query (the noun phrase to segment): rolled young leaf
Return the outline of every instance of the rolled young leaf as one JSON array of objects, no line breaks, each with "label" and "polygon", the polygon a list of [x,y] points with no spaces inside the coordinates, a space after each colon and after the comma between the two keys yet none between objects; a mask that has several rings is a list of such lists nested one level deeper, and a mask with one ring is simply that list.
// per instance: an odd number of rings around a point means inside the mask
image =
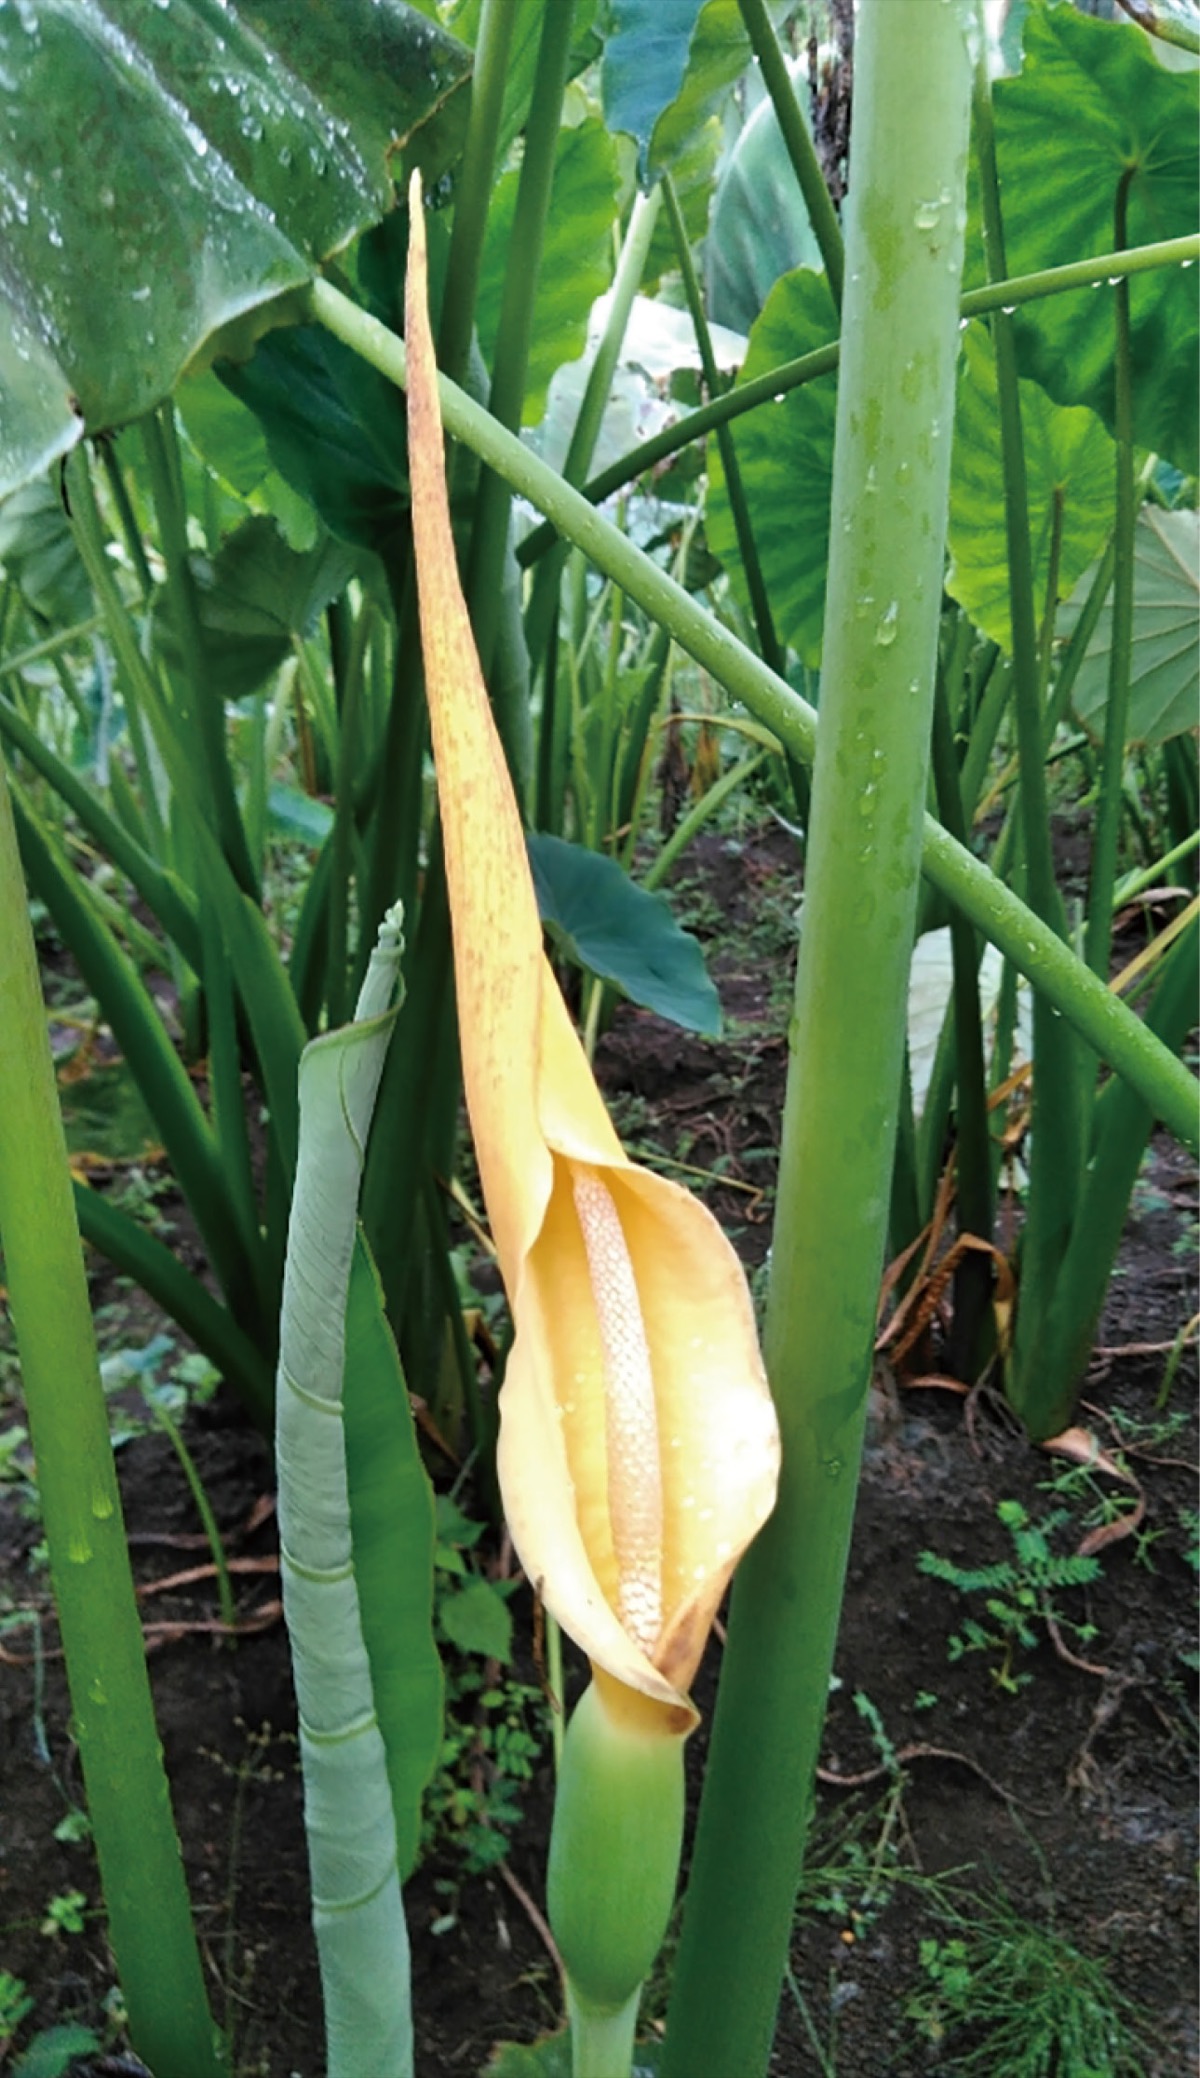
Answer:
[{"label": "rolled young leaf", "polygon": [[365,1146],[395,1012],[390,1006],[402,949],[397,910],[382,925],[352,1024],[323,1036],[305,1048],[300,1067],[300,1144],[286,1259],[277,1394],[277,1452],[282,1579],[298,1705],[313,1906],[325,2008],[328,2078],[411,2078],[413,2059],[408,1943],[397,1862],[396,1833],[384,1740],[379,1726],[354,1574],[342,1405],[347,1307],[356,1248],[358,1196]]}]

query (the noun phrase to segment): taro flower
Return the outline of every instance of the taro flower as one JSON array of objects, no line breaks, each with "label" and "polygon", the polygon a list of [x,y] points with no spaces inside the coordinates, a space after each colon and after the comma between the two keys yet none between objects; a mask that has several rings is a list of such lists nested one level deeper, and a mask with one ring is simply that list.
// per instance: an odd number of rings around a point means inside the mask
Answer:
[{"label": "taro flower", "polygon": [[424,657],[452,923],[465,1089],[483,1189],[516,1333],[500,1398],[499,1475],[509,1526],[524,1570],[554,1617],[590,1658],[608,1712],[655,1733],[686,1735],[698,1719],[687,1693],[731,1571],[775,1503],[779,1439],[744,1276],[733,1250],[709,1212],[686,1191],[625,1158],[546,957],[520,819],[486,693],[458,580],[446,495],[437,376],[426,305],[425,239],[419,184],[413,179],[406,317],[412,507]]}]

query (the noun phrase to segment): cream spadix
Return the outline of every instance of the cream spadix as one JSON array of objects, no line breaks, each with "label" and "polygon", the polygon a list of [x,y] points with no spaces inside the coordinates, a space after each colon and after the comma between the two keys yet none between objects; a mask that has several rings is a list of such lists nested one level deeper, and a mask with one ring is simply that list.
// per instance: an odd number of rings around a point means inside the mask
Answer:
[{"label": "cream spadix", "polygon": [[427,315],[425,244],[419,183],[413,179],[406,317],[412,510],[425,669],[451,914],[465,1089],[483,1188],[516,1331],[500,1401],[499,1476],[511,1532],[524,1569],[555,1618],[608,1678],[607,1709],[620,1714],[622,1691],[637,1722],[681,1734],[696,1722],[687,1692],[734,1564],[774,1506],[779,1440],[744,1276],[732,1248],[707,1210],[681,1188],[631,1163],[622,1152],[544,952],[520,819],[479,667],[457,573],[446,495],[437,373]]}]

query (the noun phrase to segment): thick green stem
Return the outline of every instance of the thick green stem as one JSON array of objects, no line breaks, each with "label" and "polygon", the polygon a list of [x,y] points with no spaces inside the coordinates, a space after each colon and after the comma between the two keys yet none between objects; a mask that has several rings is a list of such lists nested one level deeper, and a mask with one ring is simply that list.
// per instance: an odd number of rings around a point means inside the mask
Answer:
[{"label": "thick green stem", "polygon": [[837,1629],[857,1481],[896,1133],[909,963],[917,902],[948,494],[966,173],[970,73],[960,13],[940,0],[864,0],[858,15],[856,118],[850,169],[842,369],[839,385],[822,701],[765,1345],[784,1443],[777,1509],[743,1563],[735,1591],[669,2018],[662,2078],[758,2078],[768,2067]]},{"label": "thick green stem", "polygon": [[117,1965],[138,2053],[163,2078],[217,2078],[221,2071],[159,1748],[100,1379],[64,1138],[3,764],[0,758],[0,1148],[0,1228],[54,1588],[67,1664],[75,1738],[78,1742]]},{"label": "thick green stem", "polygon": [[454,218],[438,336],[439,364],[451,379],[461,383],[466,370],[504,101],[509,52],[518,11],[509,0],[483,0],[472,77],[470,116],[455,199]]},{"label": "thick green stem", "polygon": [[[561,109],[569,63],[575,0],[560,0],[545,12],[509,247],[508,263],[495,347],[490,412],[501,425],[514,432],[520,427],[546,222],[549,211]],[[502,476],[485,468],[478,489],[466,588],[476,643],[485,677],[491,672],[497,632],[504,560],[507,550],[511,489]],[[511,758],[511,732],[500,729]]]},{"label": "thick green stem", "polygon": [[[440,378],[439,393],[446,432],[465,443],[551,519],[552,524],[619,585],[736,699],[740,699],[800,761],[811,764],[817,740],[817,712],[568,484],[455,386]],[[1131,1080],[1165,1123],[1190,1147],[1197,1144],[1195,1079],[1081,963],[1053,931],[930,817],[925,822],[921,869],[1047,998],[1109,1064]],[[309,291],[309,314],[403,388],[408,364],[402,340],[326,282],[317,280]]]},{"label": "thick green stem", "polygon": [[765,0],[738,0],[739,8],[775,112],[781,134],[799,184],[836,306],[841,309],[843,295],[844,255],[841,229]]},{"label": "thick green stem", "polygon": [[[1136,505],[1133,439],[1133,398],[1129,281],[1119,279],[1114,286],[1116,340],[1114,382],[1116,469],[1116,521],[1113,538],[1114,562],[1110,664],[1099,791],[1094,834],[1085,951],[1088,966],[1102,979],[1107,979],[1112,935],[1113,895],[1116,878],[1132,654]],[[1122,176],[1115,203],[1115,232],[1118,248],[1124,244],[1132,169]]]}]

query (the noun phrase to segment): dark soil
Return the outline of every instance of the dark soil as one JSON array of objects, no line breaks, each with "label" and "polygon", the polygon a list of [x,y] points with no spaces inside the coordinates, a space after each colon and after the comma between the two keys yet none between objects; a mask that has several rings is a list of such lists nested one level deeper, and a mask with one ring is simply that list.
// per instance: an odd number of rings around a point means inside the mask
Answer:
[{"label": "dark soil", "polygon": [[[772,2069],[781,2078],[833,2070],[845,2078],[949,2072],[966,2034],[933,2047],[905,2015],[906,2000],[930,1987],[919,1943],[948,1935],[935,1890],[916,1879],[958,1869],[958,1896],[976,1901],[1000,1888],[1025,1917],[1102,1963],[1112,1985],[1152,2015],[1142,2064],[1148,2078],[1174,2078],[1195,2066],[1194,1774],[1196,1729],[1186,1654],[1193,1644],[1195,1572],[1184,1557],[1196,1498],[1194,1421],[1165,1436],[1154,1406],[1171,1340],[1195,1310],[1195,1167],[1162,1137],[1135,1203],[1082,1415],[1111,1447],[1113,1418],[1142,1423],[1127,1458],[1146,1492],[1143,1533],[1108,1546],[1096,1584],[1061,1594],[1064,1617],[1096,1626],[1090,1644],[1061,1632],[1071,1663],[1046,1633],[1013,1667],[1029,1680],[1010,1693],[996,1682],[999,1654],[947,1655],[967,1610],[961,1596],[916,1568],[924,1548],[974,1567],[1011,1555],[996,1504],[1015,1499],[1041,1519],[1058,1500],[1041,1489],[1064,1468],[1027,1445],[999,1409],[877,1379],[824,1752],[818,1819]],[[215,2012],[232,2032],[237,2073],[317,2078],[323,2068],[319,1989],[309,1924],[293,1697],[274,1572],[269,1451],[221,1395],[189,1418],[188,1440],[232,1557],[262,1563],[235,1575],[242,1638],[219,1639],[212,1579],[144,1595],[150,1671]],[[756,1272],[767,1250],[796,896],[789,840],[781,830],[736,846],[709,841],[688,894],[699,931],[721,936],[714,965],[728,1016],[728,1037],[710,1046],[625,1008],[601,1048],[600,1072],[630,1146],[709,1172],[706,1194]],[[66,2018],[102,2026],[101,2002],[114,1984],[90,1847],[56,1840],[53,1830],[82,1794],[45,1574],[30,1561],[39,1532],[14,1484],[0,1488],[0,1574],[9,1607],[37,1614],[45,1654],[43,1693],[25,1627],[0,1631],[0,1969],[24,1979],[37,2004],[17,2040]],[[552,1792],[548,1759],[531,1788],[504,1869],[468,1879],[449,1844],[434,1851],[407,1888],[420,2078],[475,2078],[497,2039],[530,2040],[558,2023],[557,1975],[537,1927]],[[186,1482],[166,1438],[146,1435],[123,1446],[117,1460],[138,1578],[147,1587],[206,1559]],[[97,1262],[96,1304],[125,1297],[125,1342],[148,1340],[161,1324]],[[83,1934],[40,1932],[49,1899],[77,1889],[92,1908]],[[1195,1365],[1187,1354],[1168,1408],[1195,1407]],[[534,1679],[529,1601],[515,1604],[526,1678]],[[714,1638],[696,1697],[709,1710],[721,1646]],[[1078,1543],[1088,1502],[1077,1501],[1065,1544]],[[695,1786],[703,1764],[703,1731],[690,1747]],[[853,1702],[859,1692],[874,1706],[876,1730]]]}]

